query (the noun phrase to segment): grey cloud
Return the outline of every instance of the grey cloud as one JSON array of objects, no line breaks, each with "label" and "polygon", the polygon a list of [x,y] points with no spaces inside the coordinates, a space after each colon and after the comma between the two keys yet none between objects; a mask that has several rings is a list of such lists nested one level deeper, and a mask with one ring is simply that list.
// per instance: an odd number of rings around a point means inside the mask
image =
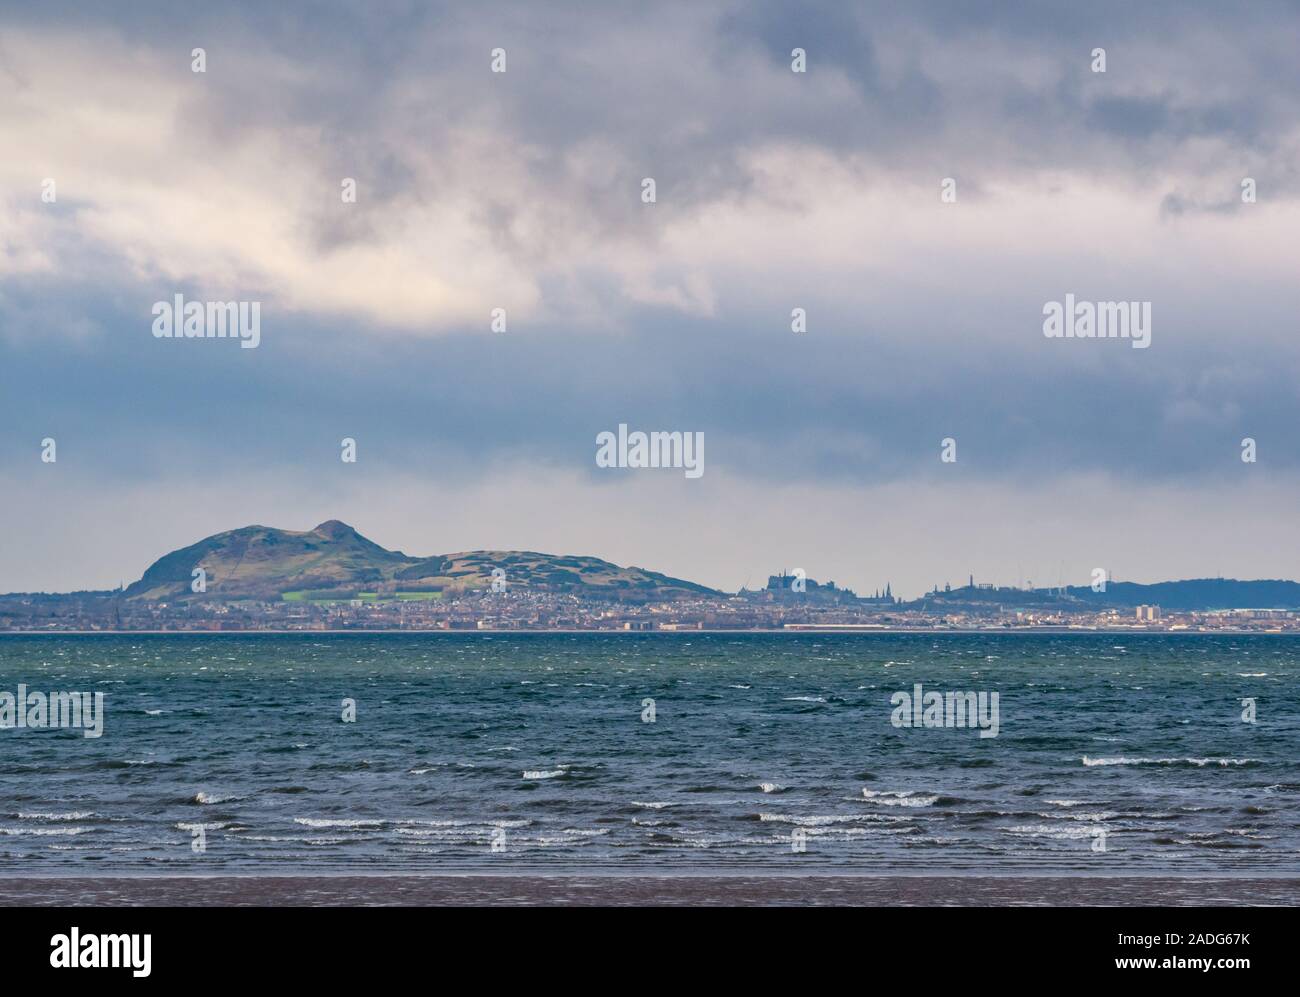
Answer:
[{"label": "grey cloud", "polygon": [[[86,236],[53,234],[52,256],[73,262],[54,273],[6,274],[0,288],[0,471],[21,490],[28,516],[77,510],[104,535],[98,495],[161,486],[171,540],[187,543],[197,531],[189,503],[209,502],[203,523],[220,528],[312,508],[300,526],[350,512],[329,507],[347,486],[362,511],[399,475],[460,490],[533,466],[577,477],[584,515],[568,512],[566,549],[643,560],[621,533],[632,519],[638,544],[680,546],[660,567],[735,587],[737,550],[783,529],[792,550],[808,530],[770,495],[784,484],[850,492],[846,517],[819,522],[824,557],[841,549],[856,489],[898,489],[854,552],[909,563],[920,536],[932,547],[913,584],[930,584],[953,554],[926,526],[943,512],[972,543],[1007,550],[1027,519],[1042,544],[1069,533],[1079,560],[1118,523],[1173,572],[1195,573],[1163,528],[1164,506],[1126,518],[1125,500],[1151,486],[1168,486],[1187,529],[1226,535],[1238,509],[1198,507],[1209,487],[1263,481],[1261,522],[1295,525],[1280,482],[1299,469],[1295,282],[1225,268],[1208,224],[1241,225],[1296,198],[1300,15],[1293,4],[1255,3],[1248,17],[1221,3],[658,4],[639,8],[610,4],[79,4],[5,5],[13,29],[116,35],[148,66],[174,65],[175,86],[190,86],[165,143],[186,144],[214,163],[267,137],[297,150],[321,189],[297,222],[318,256],[382,239],[408,212],[458,195],[473,201],[474,252],[499,251],[535,274],[546,308],[516,311],[504,338],[467,325],[438,340],[391,335],[379,322],[268,309],[259,351],[220,350],[226,343],[160,343],[148,335],[148,303],[192,283],[170,282]],[[710,318],[634,303],[601,259],[562,265],[577,234],[612,258],[629,246],[650,256],[668,282],[690,269],[654,246],[669,225],[723,202],[743,213],[764,195],[801,215],[795,194],[759,183],[747,155],[773,144],[822,153],[872,188],[960,175],[963,203],[1052,171],[1118,191],[1154,176],[1149,212],[1185,238],[1144,273],[1117,272],[1117,243],[1087,244],[1057,217],[1006,248],[996,218],[975,247],[936,225],[908,247],[875,218],[861,218],[862,245],[915,266],[782,264],[780,226],[756,238],[768,254],[755,272],[709,274],[718,302]],[[603,521],[593,437],[619,423],[706,432],[709,476],[733,489],[705,515],[692,492]],[[1157,298],[1157,330],[1149,352],[1115,342],[1048,342],[1039,331],[1041,302],[1068,291]],[[455,508],[457,538],[421,537],[422,550],[498,541],[502,521],[529,513],[542,530],[553,516],[544,490],[520,492],[505,513]],[[1115,478],[1104,505],[1042,519],[1016,505],[1027,486],[1090,475]],[[56,233],[93,205],[70,190],[41,222]],[[79,547],[69,542],[57,577],[68,585],[117,580],[116,571],[79,577]],[[357,437],[363,477],[339,477],[338,439]],[[1250,217],[1233,199],[1238,175],[1257,177],[1262,201]],[[506,186],[477,174],[486,160],[518,165],[524,182]],[[661,200],[649,218],[633,196],[643,174],[659,178]],[[13,589],[45,558],[42,543],[30,542],[22,571],[4,564]],[[808,306],[814,331],[802,338],[788,331],[790,299]],[[195,88],[186,57],[196,43],[209,48],[209,76]],[[334,211],[340,177],[359,180],[357,212]],[[489,78],[486,53],[498,43],[510,50],[510,74]],[[946,434],[958,437],[959,463],[945,475],[936,451]],[[60,467],[39,467],[39,439],[60,438]],[[1243,434],[1259,439],[1261,464],[1246,468],[1237,456]],[[225,487],[260,475],[274,482],[254,499]],[[564,314],[574,301],[593,304],[599,330]],[[1105,78],[1086,71],[1092,45],[1109,48]],[[789,48],[810,51],[806,78],[789,73]],[[408,494],[393,509],[418,522],[429,510]],[[1240,548],[1240,573],[1279,554]],[[745,525],[719,533],[715,508],[732,509]],[[915,493],[941,494],[942,501],[915,513]],[[0,74],[12,79],[12,53],[0,42]],[[465,148],[467,133],[490,138],[489,152]],[[17,149],[39,178],[40,149]],[[691,557],[720,533],[726,549]],[[134,552],[152,527],[135,523]],[[608,547],[584,539],[606,528]],[[961,507],[986,486],[984,505]]]},{"label": "grey cloud", "polygon": [[[9,429],[0,445],[0,466],[29,466],[36,442],[48,433],[66,437],[65,458],[110,477],[146,476],[186,465],[198,476],[271,463],[328,476],[337,468],[339,439],[354,436],[371,467],[477,477],[502,464],[535,462],[582,473],[592,472],[595,434],[623,422],[654,429],[705,431],[711,465],[750,478],[882,483],[928,478],[944,471],[936,457],[943,436],[960,440],[960,473],[973,479],[1043,479],[1066,473],[1105,472],[1137,481],[1223,478],[1241,472],[1237,445],[1244,435],[1258,437],[1272,470],[1300,469],[1300,443],[1290,430],[1300,419],[1293,383],[1300,363],[1294,351],[1268,354],[1268,362],[1210,317],[1201,339],[1179,338],[1180,318],[1166,308],[1149,351],[1133,351],[1125,341],[1046,341],[1036,306],[1014,303],[989,322],[1020,322],[1022,336],[988,341],[973,323],[940,342],[922,319],[905,317],[911,305],[905,293],[867,322],[829,301],[810,302],[815,333],[793,337],[782,315],[743,309],[716,320],[685,320],[642,309],[629,336],[574,333],[561,327],[521,328],[503,338],[478,331],[428,340],[356,334],[353,328],[269,311],[259,351],[222,350],[226,342],[159,342],[147,334],[147,308],[97,308],[110,333],[57,351],[33,339],[6,347],[6,368],[15,372],[0,410]],[[29,300],[41,300],[50,289],[36,284]]]},{"label": "grey cloud", "polygon": [[[390,199],[437,196],[437,149],[455,143],[456,129],[470,122],[500,129],[503,156],[529,155],[529,168],[580,225],[576,205],[611,238],[630,232],[627,192],[644,175],[655,175],[671,192],[662,215],[747,190],[742,153],[765,141],[795,141],[854,156],[875,171],[912,173],[955,158],[976,177],[1027,167],[1129,173],[1158,161],[1198,173],[1211,167],[1202,148],[1196,161],[1178,163],[1178,149],[1194,138],[1217,137],[1237,150],[1219,165],[1251,157],[1261,173],[1277,174],[1274,196],[1295,196],[1293,166],[1274,140],[1300,120],[1300,71],[1289,57],[1300,18],[1286,4],[1261,4],[1249,18],[1216,4],[1019,4],[990,7],[960,3],[894,5],[768,3],[662,4],[642,9],[596,4],[379,5],[363,13],[347,5],[323,5],[310,11],[243,3],[207,8],[184,20],[160,4],[108,16],[99,6],[64,5],[140,44],[188,46],[193,38],[212,38],[212,69],[203,100],[186,108],[191,129],[219,144],[253,128],[319,126],[332,173],[346,167],[367,174],[368,189]],[[567,154],[587,140],[607,142],[628,172],[600,179],[575,175]],[[1048,60],[1058,67],[1045,86],[1017,78],[1016,63]],[[511,73],[487,79],[487,51],[498,43],[511,51]],[[1110,46],[1111,70],[1099,78],[1085,70],[1092,45]],[[802,80],[788,71],[789,50],[807,47],[812,68]],[[1148,78],[1177,67],[1177,91],[1149,92]],[[1220,40],[1218,64],[1197,64],[1206,37]],[[966,70],[959,87],[943,78],[955,54]],[[1187,39],[1200,45],[1184,64],[1168,58]],[[365,235],[324,229],[321,242]],[[295,72],[257,71],[268,63],[298,67]],[[238,61],[239,72],[219,71],[223,60]],[[19,20],[50,24],[30,11]],[[836,73],[853,85],[837,88]]]},{"label": "grey cloud", "polygon": [[[375,241],[405,212],[469,190],[479,243],[532,267],[553,314],[535,322],[519,314],[506,338],[465,327],[438,341],[403,339],[362,321],[269,311],[263,345],[250,356],[147,336],[148,302],[177,289],[116,259],[113,246],[71,245],[78,272],[7,278],[0,290],[0,470],[27,474],[42,435],[60,436],[61,459],[110,481],[185,473],[193,483],[270,465],[333,488],[339,437],[357,436],[364,466],[443,477],[486,478],[513,461],[591,474],[595,432],[623,423],[706,431],[712,465],[747,481],[846,485],[935,481],[939,439],[956,435],[962,456],[953,481],[1016,483],[1082,472],[1194,486],[1241,475],[1239,438],[1258,437],[1265,474],[1300,469],[1297,351],[1277,331],[1295,328],[1296,290],[1275,282],[1223,288],[1221,267],[1181,248],[1161,263],[1171,276],[1132,275],[1128,287],[1161,300],[1155,343],[1147,353],[1116,343],[1046,342],[1039,331],[1041,301],[1087,284],[1107,296],[1109,245],[1086,246],[1052,273],[1007,291],[1038,256],[1062,252],[1076,234],[1045,219],[1039,239],[1012,249],[946,253],[942,232],[931,245],[897,250],[936,269],[910,286],[891,286],[895,272],[847,266],[804,291],[796,260],[782,272],[721,275],[712,319],[631,303],[607,271],[563,267],[566,239],[577,232],[609,252],[653,246],[667,224],[724,201],[745,206],[761,195],[745,154],[772,143],[823,151],[872,186],[959,174],[964,198],[1050,169],[1120,188],[1158,171],[1149,209],[1172,225],[1214,214],[1235,222],[1242,214],[1222,180],[1249,170],[1272,205],[1300,192],[1292,142],[1300,119],[1300,71],[1294,59],[1300,16],[1291,4],[1256,3],[1248,16],[1217,3],[676,4],[639,8],[607,4],[277,5],[51,4],[7,10],[14,26],[111,32],[153,59],[175,58],[177,86],[189,86],[188,48],[206,44],[213,69],[177,114],[175,138],[219,160],[257,134],[297,144],[321,181],[321,203],[299,221],[318,254]],[[529,189],[494,189],[460,153],[467,128],[495,136],[494,157],[524,166]],[[600,334],[565,321],[565,306],[581,297],[612,317]],[[808,338],[790,334],[786,298],[796,293],[816,320]],[[345,216],[332,209],[341,176],[357,176],[363,199]],[[634,197],[641,176],[659,177],[661,202],[648,220]],[[497,43],[510,50],[510,73],[489,79],[486,54]],[[1105,78],[1086,72],[1094,44],[1112,55]],[[895,235],[862,219],[863,239],[889,248]],[[807,78],[789,73],[789,48],[809,50]],[[873,280],[871,310],[852,296]],[[674,279],[681,269],[665,251],[662,272]],[[52,218],[80,210],[71,193]]]}]

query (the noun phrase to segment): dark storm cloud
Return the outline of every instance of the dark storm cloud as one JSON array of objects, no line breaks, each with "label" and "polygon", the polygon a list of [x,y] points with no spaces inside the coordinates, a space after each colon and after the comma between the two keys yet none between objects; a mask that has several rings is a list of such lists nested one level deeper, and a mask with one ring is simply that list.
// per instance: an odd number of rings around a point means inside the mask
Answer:
[{"label": "dark storm cloud", "polygon": [[[683,320],[650,310],[640,313],[634,336],[605,337],[550,327],[521,330],[509,339],[476,333],[425,340],[356,334],[355,328],[304,324],[291,315],[265,314],[262,347],[244,352],[228,341],[169,342],[143,335],[140,317],[99,306],[108,333],[51,350],[38,338],[7,346],[5,383],[0,464],[30,464],[40,438],[59,438],[62,459],[110,479],[147,477],[167,471],[219,476],[267,466],[326,474],[337,467],[340,438],[358,438],[368,467],[471,479],[502,460],[534,462],[580,473],[591,471],[595,434],[619,424],[706,432],[711,466],[760,480],[881,483],[936,475],[940,439],[959,440],[962,474],[1016,482],[1081,471],[1107,471],[1125,480],[1173,480],[1233,473],[1243,436],[1258,437],[1272,469],[1300,469],[1295,362],[1266,362],[1234,337],[1182,344],[1157,338],[1150,352],[1131,350],[1126,342],[1048,342],[1031,326],[1025,343],[987,344],[980,350],[937,348],[919,327],[915,339],[864,329],[861,334],[793,337],[776,323],[761,331],[762,316]],[[66,314],[75,314],[91,302],[69,301]],[[48,295],[48,287],[34,286],[28,302]],[[742,341],[733,326],[748,326]]]},{"label": "dark storm cloud", "polygon": [[[1169,157],[1171,147],[1194,137],[1220,137],[1244,153],[1272,155],[1275,138],[1300,121],[1300,64],[1291,56],[1300,40],[1300,16],[1293,5],[1262,3],[1243,10],[1212,3],[991,4],[949,3],[894,4],[768,3],[563,4],[219,4],[181,9],[169,4],[53,4],[15,9],[8,16],[25,25],[82,24],[146,46],[177,45],[179,67],[190,45],[206,44],[212,65],[207,102],[192,109],[198,127],[239,131],[288,123],[318,125],[341,158],[383,168],[384,146],[399,130],[437,147],[465,120],[497,122],[505,141],[530,143],[539,154],[532,167],[563,180],[563,152],[595,137],[679,177],[678,190],[694,203],[745,182],[736,154],[755,144],[785,138],[863,156],[885,169],[912,170],[959,141],[969,168],[997,172],[1013,149],[1018,162],[1044,167],[1077,166],[1123,171]],[[267,76],[221,73],[222,65],[251,54],[265,54],[303,71]],[[510,52],[513,74],[484,83],[487,52],[499,44]],[[790,87],[789,58],[794,46],[808,50],[809,73]],[[1104,77],[1088,70],[1092,47],[1106,47],[1111,61]],[[403,189],[403,175],[390,159],[384,179]]]}]

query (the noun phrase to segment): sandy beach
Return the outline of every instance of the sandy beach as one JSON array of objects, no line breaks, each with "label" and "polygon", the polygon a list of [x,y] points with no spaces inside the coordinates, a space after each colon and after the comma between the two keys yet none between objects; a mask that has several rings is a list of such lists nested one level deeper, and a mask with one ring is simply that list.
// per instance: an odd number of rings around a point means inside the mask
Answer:
[{"label": "sandy beach", "polygon": [[1295,905],[1300,899],[1300,878],[1048,877],[796,876],[537,876],[467,875],[445,876],[342,876],[258,876],[11,879],[0,883],[0,906],[535,906],[1083,906],[1258,906]]}]

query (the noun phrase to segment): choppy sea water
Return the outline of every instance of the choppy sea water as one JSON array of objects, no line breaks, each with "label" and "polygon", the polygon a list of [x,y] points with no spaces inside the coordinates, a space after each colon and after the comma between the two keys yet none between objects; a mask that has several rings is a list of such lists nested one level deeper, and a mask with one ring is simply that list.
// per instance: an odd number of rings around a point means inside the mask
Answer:
[{"label": "choppy sea water", "polygon": [[[0,636],[0,692],[80,690],[105,693],[105,734],[93,740],[76,731],[0,730],[0,871],[7,874],[441,872],[839,872],[911,874],[1295,875],[1300,872],[1300,638],[1286,636],[1116,635],[667,635],[341,635]],[[999,736],[981,739],[975,729],[895,728],[890,697],[919,683],[928,691],[998,692]],[[356,723],[342,722],[343,699],[356,700]],[[1257,723],[1241,719],[1246,698],[1255,699]]]}]

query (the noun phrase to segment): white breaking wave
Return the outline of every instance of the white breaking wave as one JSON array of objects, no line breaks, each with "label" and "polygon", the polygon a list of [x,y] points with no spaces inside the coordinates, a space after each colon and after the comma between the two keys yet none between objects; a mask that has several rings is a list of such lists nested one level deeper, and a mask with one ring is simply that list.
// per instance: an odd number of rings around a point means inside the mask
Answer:
[{"label": "white breaking wave", "polygon": [[1104,830],[1103,826],[1089,827],[1073,827],[1057,825],[1021,825],[1003,829],[1007,833],[1062,839],[1079,839],[1094,836],[1094,832]]},{"label": "white breaking wave", "polygon": [[655,809],[661,809],[676,805],[670,802],[655,802],[631,801],[631,805],[644,808]]},{"label": "white breaking wave", "polygon": [[915,791],[874,791],[863,787],[862,793],[864,798],[878,805],[914,807],[930,806],[939,798],[938,794],[920,794]]},{"label": "white breaking wave", "polygon": [[779,791],[785,788],[783,785],[772,782],[763,782],[759,784],[759,788],[765,793],[770,793]]},{"label": "white breaking wave", "polygon": [[462,819],[405,819],[394,822],[401,825],[438,828],[481,827],[500,827],[504,828],[528,826],[532,823],[531,819],[521,818],[519,819],[478,820]]},{"label": "white breaking wave", "polygon": [[192,798],[192,802],[207,805],[217,804],[241,800],[243,797],[233,795],[223,796],[200,791]]},{"label": "white breaking wave", "polygon": [[316,828],[349,828],[378,827],[382,825],[383,821],[368,819],[338,819],[308,818],[296,817],[293,822],[306,826]]},{"label": "white breaking wave", "polygon": [[325,846],[346,843],[349,839],[342,837],[320,837],[288,835],[242,835],[240,841],[253,841],[303,844],[317,846]]},{"label": "white breaking wave", "polygon": [[1104,766],[1149,765],[1194,765],[1198,767],[1217,765],[1224,767],[1245,765],[1258,762],[1256,759],[1210,758],[1133,758],[1122,757],[1106,758],[1091,758],[1083,755],[1082,764],[1087,767]]},{"label": "white breaking wave", "polygon": [[[1036,816],[1052,820],[1068,820],[1096,822],[1114,819],[1118,816],[1116,813],[1103,811],[1074,811],[1066,813],[1054,812],[1045,812],[1037,813]],[[1149,817],[1154,815],[1146,815]]]},{"label": "white breaking wave", "polygon": [[523,779],[528,780],[542,780],[556,778],[565,775],[566,771],[565,767],[552,770],[525,770],[522,774]]},{"label": "white breaking wave", "polygon": [[30,813],[20,812],[16,815],[21,819],[64,821],[85,819],[94,816],[94,812],[80,812],[58,813],[34,812]]},{"label": "white breaking wave", "polygon": [[820,827],[839,824],[874,823],[884,820],[909,820],[913,818],[883,818],[868,814],[834,815],[820,815],[804,816],[780,814],[760,813],[759,818],[761,822],[771,822],[790,823],[806,827]]},{"label": "white breaking wave", "polygon": [[816,703],[825,703],[826,701],[825,697],[813,696],[794,696],[792,697],[783,697],[783,701],[809,702]]}]

